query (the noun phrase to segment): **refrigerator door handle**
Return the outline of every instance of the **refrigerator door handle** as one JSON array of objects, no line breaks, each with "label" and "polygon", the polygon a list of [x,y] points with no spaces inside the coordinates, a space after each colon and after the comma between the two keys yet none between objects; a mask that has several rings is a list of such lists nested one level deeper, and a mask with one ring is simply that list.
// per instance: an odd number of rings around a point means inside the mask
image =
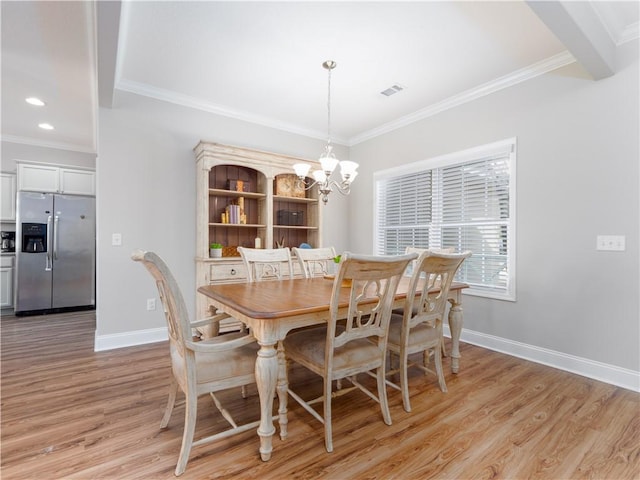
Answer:
[{"label": "refrigerator door handle", "polygon": [[54,225],[53,247],[53,257],[56,261],[58,258],[58,240],[59,234],[58,236],[59,216],[57,215],[55,216]]},{"label": "refrigerator door handle", "polygon": [[51,245],[52,241],[52,237],[51,233],[52,229],[52,217],[50,214],[47,219],[47,235],[46,239],[47,247],[46,263],[45,270],[50,272],[52,269],[52,250]]}]

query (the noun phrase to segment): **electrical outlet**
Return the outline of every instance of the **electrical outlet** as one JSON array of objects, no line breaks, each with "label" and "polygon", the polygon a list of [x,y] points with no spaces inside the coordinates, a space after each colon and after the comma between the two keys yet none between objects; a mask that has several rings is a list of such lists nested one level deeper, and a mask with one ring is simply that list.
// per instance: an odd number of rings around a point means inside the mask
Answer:
[{"label": "electrical outlet", "polygon": [[597,250],[608,251],[625,251],[625,236],[607,235],[597,235]]},{"label": "electrical outlet", "polygon": [[147,299],[147,309],[148,311],[152,311],[156,309],[156,299],[154,298],[149,298],[151,299]]},{"label": "electrical outlet", "polygon": [[112,246],[121,246],[122,244],[122,235],[119,233],[113,233],[112,236]]}]

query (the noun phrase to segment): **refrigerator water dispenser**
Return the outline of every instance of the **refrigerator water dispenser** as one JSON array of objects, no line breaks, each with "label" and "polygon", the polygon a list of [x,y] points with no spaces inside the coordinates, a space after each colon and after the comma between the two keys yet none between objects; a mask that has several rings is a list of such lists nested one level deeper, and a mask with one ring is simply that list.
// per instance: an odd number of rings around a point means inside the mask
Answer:
[{"label": "refrigerator water dispenser", "polygon": [[47,234],[47,225],[38,223],[22,223],[22,252],[27,253],[41,253],[47,251],[47,244],[46,240]]}]

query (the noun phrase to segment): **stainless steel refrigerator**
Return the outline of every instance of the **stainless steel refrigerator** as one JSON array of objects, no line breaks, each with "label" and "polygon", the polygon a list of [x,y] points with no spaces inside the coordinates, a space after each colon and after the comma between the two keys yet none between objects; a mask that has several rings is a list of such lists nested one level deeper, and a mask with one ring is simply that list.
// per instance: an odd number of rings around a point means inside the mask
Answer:
[{"label": "stainless steel refrigerator", "polygon": [[95,198],[91,197],[28,192],[18,192],[17,198],[16,241],[16,279],[15,310],[16,314],[41,313],[48,310],[54,311],[74,307],[95,307]]}]

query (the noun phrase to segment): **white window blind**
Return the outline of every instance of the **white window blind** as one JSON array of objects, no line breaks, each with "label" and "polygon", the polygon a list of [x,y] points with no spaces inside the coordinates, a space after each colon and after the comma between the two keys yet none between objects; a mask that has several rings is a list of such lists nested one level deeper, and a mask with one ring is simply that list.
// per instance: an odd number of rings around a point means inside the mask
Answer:
[{"label": "white window blind", "polygon": [[434,159],[384,171],[375,174],[375,250],[377,254],[401,254],[408,245],[423,248],[443,248],[452,247],[457,251],[471,250],[473,255],[464,262],[456,278],[471,286],[465,293],[515,300],[515,249],[513,244],[515,220],[515,138]]}]

